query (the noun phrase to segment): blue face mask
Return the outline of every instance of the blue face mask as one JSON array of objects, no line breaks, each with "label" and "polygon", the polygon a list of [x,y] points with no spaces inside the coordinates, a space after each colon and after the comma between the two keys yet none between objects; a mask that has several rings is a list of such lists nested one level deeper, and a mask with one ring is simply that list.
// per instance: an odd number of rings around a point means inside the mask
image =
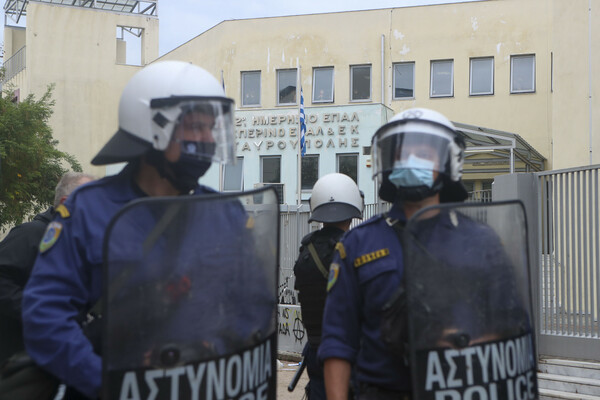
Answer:
[{"label": "blue face mask", "polygon": [[424,159],[419,158],[411,154],[406,161],[396,162],[393,170],[388,179],[397,187],[412,187],[425,186],[432,188],[434,183],[433,170],[434,166],[434,162]]}]

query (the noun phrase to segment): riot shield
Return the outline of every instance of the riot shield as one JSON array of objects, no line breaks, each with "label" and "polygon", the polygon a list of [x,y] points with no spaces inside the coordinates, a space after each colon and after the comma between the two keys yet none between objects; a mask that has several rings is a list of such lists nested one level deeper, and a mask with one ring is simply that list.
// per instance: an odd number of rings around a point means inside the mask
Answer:
[{"label": "riot shield", "polygon": [[405,265],[405,286],[408,312],[409,350],[413,384],[413,399],[460,400],[538,399],[537,366],[528,261],[526,217],[522,203],[510,202],[479,204],[446,204],[421,210],[408,221],[403,234],[403,246]]},{"label": "riot shield", "polygon": [[104,242],[103,374],[103,399],[276,399],[276,332],[279,211],[276,191],[270,188],[245,193],[141,199],[129,204],[115,216],[108,227]]}]

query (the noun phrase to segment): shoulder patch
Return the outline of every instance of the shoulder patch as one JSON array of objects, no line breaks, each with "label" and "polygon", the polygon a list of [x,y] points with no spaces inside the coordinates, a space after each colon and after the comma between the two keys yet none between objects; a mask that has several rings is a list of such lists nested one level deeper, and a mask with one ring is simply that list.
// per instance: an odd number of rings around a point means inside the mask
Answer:
[{"label": "shoulder patch", "polygon": [[330,267],[327,286],[326,290],[329,292],[336,282],[339,275],[339,265],[336,263],[331,263]]},{"label": "shoulder patch", "polygon": [[255,227],[254,226],[255,222],[253,217],[251,216],[250,215],[247,219],[246,223],[246,227],[247,229],[251,229]]},{"label": "shoulder patch", "polygon": [[337,242],[336,246],[335,244],[335,249],[339,252],[341,259],[345,259],[346,258],[346,254],[345,249],[342,243],[343,242]]},{"label": "shoulder patch", "polygon": [[389,250],[388,248],[384,248],[361,256],[356,258],[354,261],[354,267],[357,268],[367,263],[371,262],[389,255]]},{"label": "shoulder patch", "polygon": [[49,224],[43,237],[40,243],[39,248],[40,253],[43,253],[52,247],[60,236],[63,227],[61,223],[54,221]]},{"label": "shoulder patch", "polygon": [[70,213],[66,206],[63,204],[61,204],[57,207],[56,207],[55,211],[60,214],[63,219],[70,217]]}]

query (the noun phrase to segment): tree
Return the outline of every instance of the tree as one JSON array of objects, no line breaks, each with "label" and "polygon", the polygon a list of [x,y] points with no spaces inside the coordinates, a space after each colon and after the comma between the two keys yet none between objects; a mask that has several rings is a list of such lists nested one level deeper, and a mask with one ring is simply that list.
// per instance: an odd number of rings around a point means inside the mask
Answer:
[{"label": "tree", "polygon": [[12,96],[5,94],[0,100],[0,226],[22,223],[25,217],[38,213],[52,204],[55,186],[62,175],[70,169],[79,172],[83,169],[74,157],[57,149],[58,141],[52,138],[52,130],[48,123],[54,104],[52,93],[54,86],[50,85],[44,95],[37,101],[31,94],[22,102],[16,103],[11,100]]}]

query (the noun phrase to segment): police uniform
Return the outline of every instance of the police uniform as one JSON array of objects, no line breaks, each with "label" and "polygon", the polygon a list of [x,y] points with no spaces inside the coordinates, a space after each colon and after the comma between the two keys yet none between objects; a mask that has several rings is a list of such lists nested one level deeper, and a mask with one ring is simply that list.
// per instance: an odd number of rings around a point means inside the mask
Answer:
[{"label": "police uniform", "polygon": [[[398,238],[394,230],[387,223],[383,215],[379,215],[368,220],[346,233],[339,244],[330,269],[327,299],[324,314],[322,339],[318,354],[321,361],[331,358],[345,359],[355,366],[356,379],[360,385],[371,385],[392,391],[405,392],[410,391],[410,384],[408,368],[400,357],[392,356],[380,338],[381,309],[400,285],[403,272],[402,253]],[[405,220],[404,216],[398,206],[394,206],[389,214],[390,218]]]},{"label": "police uniform", "polygon": [[[89,340],[84,335],[79,325],[80,316],[96,303],[101,296],[103,276],[103,242],[108,223],[116,213],[131,201],[146,196],[133,181],[133,168],[129,165],[118,175],[95,181],[75,192],[65,201],[65,211],[50,224],[40,245],[40,254],[34,268],[32,276],[24,292],[23,313],[26,348],[39,365],[51,372],[68,385],[90,398],[95,398],[100,394],[102,362],[101,357],[95,353]],[[242,206],[231,212],[225,213],[212,211],[213,218],[204,220],[198,227],[200,233],[208,226],[212,228],[212,237],[224,237],[216,232],[233,227],[227,223],[244,215]],[[194,190],[195,195],[214,193],[211,189],[198,185]],[[143,225],[155,223],[154,219],[139,222]],[[227,265],[219,265],[219,271],[227,272]],[[231,295],[229,291],[219,288],[219,292],[224,292],[223,296]],[[239,218],[239,225],[245,226],[246,222],[244,218]],[[189,331],[180,330],[180,335],[187,335]],[[202,237],[195,237],[196,244],[200,243]],[[269,325],[269,320],[256,322]],[[133,233],[137,227],[131,227]]]},{"label": "police uniform", "polygon": [[[382,215],[376,216],[346,233],[338,247],[331,266],[323,324],[323,334],[318,359],[338,358],[346,360],[354,365],[360,393],[376,393],[373,398],[403,399],[410,395],[411,385],[408,368],[404,357],[393,354],[381,339],[382,309],[400,286],[405,270],[403,249],[396,232],[389,224],[393,221],[403,225],[406,221],[400,205],[396,202],[386,217]],[[499,243],[490,234],[490,230],[465,217],[453,217],[447,213],[431,219],[429,229],[425,234],[426,245],[441,249],[437,254],[441,254],[453,265],[472,256],[465,253],[464,238],[476,239],[471,244],[477,249],[487,248],[491,250],[483,252],[497,261],[492,263],[482,263],[482,258],[474,257],[474,263],[489,272],[502,263]],[[458,303],[451,309],[459,315],[458,320],[467,313]],[[453,237],[450,233],[457,225],[461,234]],[[445,301],[453,303],[448,296],[442,296]],[[499,289],[494,292],[499,294],[503,291]],[[498,303],[502,302],[497,295]]]},{"label": "police uniform", "polygon": [[[327,226],[319,230],[308,234],[302,239],[299,256],[294,266],[295,282],[295,289],[299,291],[298,295],[301,307],[303,324],[307,332],[308,340],[304,358],[310,381],[308,385],[309,399],[325,399],[324,380],[322,366],[317,361],[317,350],[321,341],[322,321],[326,295],[327,278],[330,264],[333,257],[335,246],[343,234],[343,230],[334,226]],[[313,255],[309,249],[311,243],[315,253],[321,262],[321,266],[317,265]]]}]

